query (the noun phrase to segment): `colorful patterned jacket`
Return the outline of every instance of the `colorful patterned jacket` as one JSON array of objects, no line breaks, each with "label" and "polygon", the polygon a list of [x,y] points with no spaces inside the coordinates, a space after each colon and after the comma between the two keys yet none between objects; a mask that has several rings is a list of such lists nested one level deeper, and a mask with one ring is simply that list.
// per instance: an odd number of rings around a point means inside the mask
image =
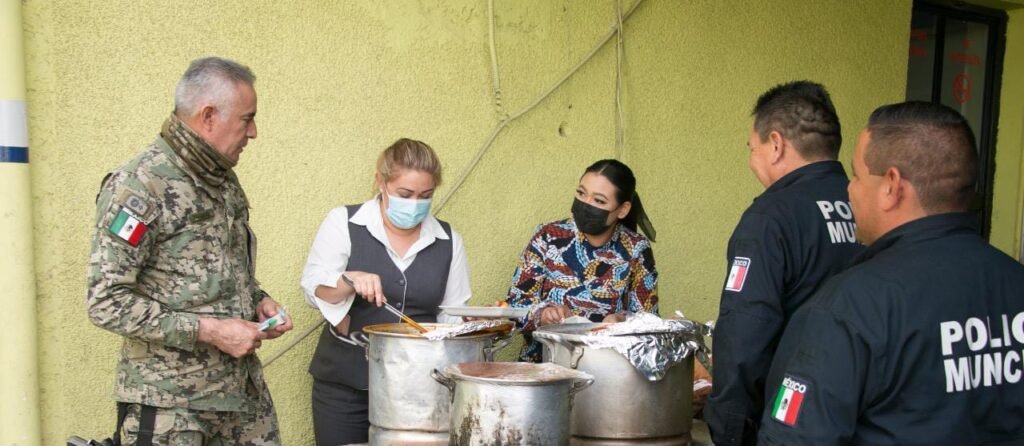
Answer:
[{"label": "colorful patterned jacket", "polygon": [[540,310],[549,305],[560,304],[568,306],[575,314],[599,322],[606,316],[613,313],[642,311],[658,313],[657,273],[649,239],[618,224],[609,242],[600,247],[593,247],[577,229],[572,218],[540,225],[522,254],[512,279],[507,301],[511,307],[533,307],[531,313],[520,321],[528,340],[521,354],[521,361],[540,361],[541,346],[528,336],[538,325]]}]

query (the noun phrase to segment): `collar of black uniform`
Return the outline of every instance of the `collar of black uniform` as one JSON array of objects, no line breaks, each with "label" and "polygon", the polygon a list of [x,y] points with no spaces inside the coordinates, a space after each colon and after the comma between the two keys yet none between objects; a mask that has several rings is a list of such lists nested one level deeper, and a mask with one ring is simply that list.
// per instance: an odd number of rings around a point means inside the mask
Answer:
[{"label": "collar of black uniform", "polygon": [[231,170],[231,165],[225,157],[216,151],[197,134],[180,120],[174,113],[166,120],[162,128],[161,135],[171,148],[184,162],[193,173],[202,181],[211,186],[220,186],[229,177]]},{"label": "collar of black uniform", "polygon": [[830,176],[839,173],[845,176],[845,172],[841,163],[833,160],[813,162],[796,169],[782,177],[766,189],[766,193],[773,192],[801,182],[826,176]]},{"label": "collar of black uniform", "polygon": [[908,222],[888,232],[865,249],[861,254],[851,261],[851,264],[859,264],[876,256],[880,253],[895,247],[963,233],[978,234],[978,224],[977,217],[969,213],[945,213],[925,217]]}]

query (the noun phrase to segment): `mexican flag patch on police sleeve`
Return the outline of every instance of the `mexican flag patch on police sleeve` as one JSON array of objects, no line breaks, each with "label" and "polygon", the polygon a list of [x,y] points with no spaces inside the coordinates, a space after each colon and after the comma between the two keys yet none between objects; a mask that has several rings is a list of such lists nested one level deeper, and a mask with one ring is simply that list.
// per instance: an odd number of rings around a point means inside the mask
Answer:
[{"label": "mexican flag patch on police sleeve", "polygon": [[148,227],[135,216],[123,207],[119,212],[108,229],[114,234],[125,241],[133,247],[137,246]]},{"label": "mexican flag patch on police sleeve", "polygon": [[740,292],[743,288],[751,262],[751,258],[741,257],[735,257],[726,281],[725,290],[729,291]]},{"label": "mexican flag patch on police sleeve", "polygon": [[786,375],[774,401],[773,409],[771,413],[773,418],[789,426],[794,426],[798,416],[804,399],[808,390],[807,385],[799,382]]}]

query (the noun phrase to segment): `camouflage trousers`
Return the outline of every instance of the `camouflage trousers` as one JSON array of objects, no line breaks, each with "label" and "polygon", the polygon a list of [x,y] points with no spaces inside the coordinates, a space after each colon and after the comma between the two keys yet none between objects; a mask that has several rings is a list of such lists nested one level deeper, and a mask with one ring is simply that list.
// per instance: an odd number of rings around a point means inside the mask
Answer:
[{"label": "camouflage trousers", "polygon": [[[267,397],[254,412],[233,412],[199,411],[182,408],[157,408],[155,418],[153,440],[153,446],[211,446],[234,445],[257,446],[281,446],[281,440],[275,411],[271,400]],[[130,404],[121,432],[122,445],[135,445],[137,437],[141,408],[140,404]]]}]

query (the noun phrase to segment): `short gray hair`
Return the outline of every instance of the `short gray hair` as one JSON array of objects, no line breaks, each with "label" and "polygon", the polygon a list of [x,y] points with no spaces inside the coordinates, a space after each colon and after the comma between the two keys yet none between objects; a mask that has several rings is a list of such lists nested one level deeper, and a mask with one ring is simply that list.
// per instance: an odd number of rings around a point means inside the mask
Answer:
[{"label": "short gray hair", "polygon": [[175,114],[182,118],[187,118],[192,116],[208,103],[213,103],[222,115],[230,108],[234,93],[235,84],[242,83],[252,86],[255,81],[255,75],[248,67],[232,60],[218,57],[207,57],[193,60],[177,85],[175,92]]}]

